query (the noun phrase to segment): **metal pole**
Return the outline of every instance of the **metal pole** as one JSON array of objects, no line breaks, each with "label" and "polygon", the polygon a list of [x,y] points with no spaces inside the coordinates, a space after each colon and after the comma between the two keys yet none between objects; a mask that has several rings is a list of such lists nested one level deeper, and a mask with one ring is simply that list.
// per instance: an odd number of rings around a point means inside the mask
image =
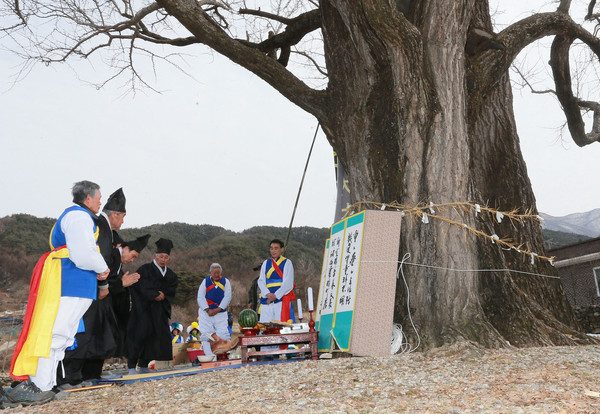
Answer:
[{"label": "metal pole", "polygon": [[317,135],[320,125],[320,121],[317,125],[315,132],[310,149],[302,177],[294,207],[293,212],[288,229],[288,232],[286,237],[285,244],[286,248],[287,248],[290,235],[297,207],[302,189],[307,169]]}]

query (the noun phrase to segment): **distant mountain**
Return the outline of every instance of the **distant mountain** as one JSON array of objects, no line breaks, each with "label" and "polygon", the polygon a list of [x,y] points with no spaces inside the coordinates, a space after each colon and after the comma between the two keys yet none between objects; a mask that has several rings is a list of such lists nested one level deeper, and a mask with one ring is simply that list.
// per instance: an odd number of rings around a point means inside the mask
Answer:
[{"label": "distant mountain", "polygon": [[544,229],[542,231],[545,244],[548,249],[552,249],[570,245],[577,244],[593,238],[584,235],[569,233]]},{"label": "distant mountain", "polygon": [[[285,240],[288,228],[265,226],[254,227],[240,232],[235,232],[213,225],[191,225],[183,223],[173,222],[164,224],[156,224],[140,228],[124,229],[118,233],[127,241],[149,232],[152,236],[147,249],[143,250],[136,262],[125,266],[124,270],[135,271],[138,266],[151,260],[151,255],[155,250],[154,241],[161,237],[170,238],[175,246],[169,266],[179,274],[179,284],[175,301],[178,305],[195,307],[197,313],[196,297],[198,286],[206,275],[211,263],[220,263],[234,290],[232,306],[238,310],[247,304],[247,292],[252,280],[259,275],[252,269],[269,255],[269,242],[274,238]],[[48,236],[56,220],[51,218],[38,218],[24,213],[0,218],[0,308],[17,309],[27,298],[28,286],[32,270],[40,255],[48,250]],[[293,261],[296,277],[297,294],[304,302],[306,289],[309,285],[318,291],[325,239],[329,236],[329,228],[296,227],[292,230],[285,254]],[[12,302],[7,303],[7,296]]]},{"label": "distant mountain", "polygon": [[[154,251],[154,241],[163,236],[174,241],[175,247],[170,265],[180,276],[178,292],[175,303],[196,311],[195,298],[199,284],[206,275],[211,263],[220,262],[226,275],[230,277],[234,291],[232,306],[239,310],[247,303],[247,290],[257,273],[252,269],[268,256],[269,241],[274,238],[286,239],[287,229],[283,227],[257,226],[238,233],[213,225],[193,225],[173,222],[165,224],[156,224],[140,228],[124,229],[119,232],[126,241],[147,233],[152,235],[148,248],[143,251],[136,263],[126,265],[125,270],[134,271],[142,263],[149,262]],[[18,309],[27,298],[29,281],[32,269],[40,256],[48,249],[48,236],[56,218],[39,218],[22,213],[0,218],[0,308]],[[329,235],[329,228],[295,227],[292,232],[285,254],[293,261],[296,274],[297,295],[304,301],[306,288],[310,286],[318,290],[325,241]],[[592,228],[600,228],[600,209],[591,212],[557,218],[546,215],[546,228],[543,232],[547,247],[556,247],[580,242],[588,238],[582,234],[600,235],[600,229],[589,233]],[[585,215],[590,218],[580,218],[580,228],[560,227],[565,230],[553,231],[558,222],[566,218]]]},{"label": "distant mountain", "polygon": [[543,228],[550,230],[583,235],[593,238],[600,237],[600,208],[582,213],[575,213],[560,217],[556,217],[543,213],[539,213],[544,219]]}]

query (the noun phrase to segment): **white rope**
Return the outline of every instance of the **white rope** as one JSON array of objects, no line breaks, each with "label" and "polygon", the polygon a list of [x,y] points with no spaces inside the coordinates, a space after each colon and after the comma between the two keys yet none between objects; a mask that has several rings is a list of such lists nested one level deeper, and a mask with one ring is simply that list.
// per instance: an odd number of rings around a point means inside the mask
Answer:
[{"label": "white rope", "polygon": [[[403,265],[410,257],[410,253],[407,252],[403,257],[400,263],[399,268],[397,274],[397,279],[401,273],[406,289],[407,293],[407,309],[410,322],[413,329],[418,339],[417,345],[412,349],[406,337],[403,332],[401,324],[394,324],[395,327],[399,325],[399,333],[393,331],[393,337],[395,333],[397,338],[393,338],[392,347],[392,353],[397,346],[400,353],[410,353],[416,350],[420,345],[420,336],[413,322],[411,313],[410,308],[410,291],[403,272]],[[393,340],[400,341],[400,347]]]},{"label": "white rope", "polygon": [[394,263],[405,264],[420,267],[430,268],[438,270],[445,270],[449,271],[470,273],[471,272],[509,272],[534,276],[556,279],[560,279],[559,276],[546,275],[537,273],[528,272],[506,268],[502,269],[461,269],[449,268],[437,266],[407,262],[403,261],[361,261],[361,263]]},{"label": "white rope", "polygon": [[431,268],[431,269],[470,273],[477,272],[508,272],[554,279],[560,279],[560,277],[505,268],[503,269],[460,269],[406,262],[410,257],[410,253],[406,252],[401,261],[373,261],[361,260],[361,263],[398,263],[397,280],[401,274],[407,293],[407,308],[409,320],[418,340],[417,346],[412,348],[404,332],[401,324],[394,323],[392,334],[392,343],[391,350],[392,354],[399,353],[410,353],[415,351],[420,345],[420,336],[414,324],[410,309],[410,291],[403,270],[403,265],[411,265],[417,267]]}]

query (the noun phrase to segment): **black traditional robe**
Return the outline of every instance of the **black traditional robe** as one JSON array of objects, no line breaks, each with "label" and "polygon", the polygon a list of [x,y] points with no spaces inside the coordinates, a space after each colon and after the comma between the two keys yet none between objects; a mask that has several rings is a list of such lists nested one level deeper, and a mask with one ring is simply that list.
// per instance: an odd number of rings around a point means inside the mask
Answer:
[{"label": "black traditional robe", "polygon": [[[111,357],[118,351],[119,337],[117,322],[113,310],[111,294],[101,300],[94,300],[83,317],[85,331],[75,334],[76,347],[66,351],[63,361],[66,376],[62,377],[62,370],[57,370],[57,385],[67,382],[75,384],[85,379],[100,377],[104,359]],[[120,267],[120,252],[112,247],[113,234],[108,220],[102,215],[95,220],[99,230],[97,245],[110,271],[109,279]],[[99,285],[106,284],[110,282],[99,281]]]},{"label": "black traditional robe", "polygon": [[108,266],[110,268],[112,259],[111,255],[113,250],[113,232],[111,228],[110,224],[107,218],[101,214],[96,218],[96,223],[99,229],[97,244],[100,250],[100,252]]},{"label": "black traditional robe", "polygon": [[121,253],[118,248],[113,250],[113,261],[120,264],[116,269],[111,269],[111,272],[107,279],[109,284],[109,294],[107,298],[110,300],[116,323],[116,338],[117,347],[113,356],[120,357],[125,356],[125,341],[130,309],[130,300],[129,287],[123,287],[122,278],[124,273],[121,266]]},{"label": "black traditional robe", "polygon": [[[164,277],[155,263],[151,262],[141,266],[137,271],[140,275],[139,281],[130,287],[130,291],[132,306],[127,328],[126,343],[127,358],[132,359],[157,360],[172,360],[172,345],[169,324],[171,313],[171,307],[176,291],[178,280],[177,275],[168,267]],[[164,293],[165,299],[161,301],[154,300],[159,294],[159,290]]]}]

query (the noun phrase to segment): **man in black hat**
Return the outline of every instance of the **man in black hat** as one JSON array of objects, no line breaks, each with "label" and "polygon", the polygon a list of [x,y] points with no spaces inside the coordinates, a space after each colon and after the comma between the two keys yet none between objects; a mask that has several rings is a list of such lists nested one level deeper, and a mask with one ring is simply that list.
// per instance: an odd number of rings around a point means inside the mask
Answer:
[{"label": "man in black hat", "polygon": [[[64,367],[64,376],[62,370],[57,370],[57,384],[59,389],[66,389],[81,385],[82,379],[82,372],[87,371],[97,372],[99,368],[101,373],[103,359],[93,361],[83,355],[89,355],[87,344],[92,340],[92,336],[112,338],[107,332],[114,323],[106,323],[110,318],[114,322],[114,317],[108,318],[112,312],[110,301],[104,301],[109,292],[109,283],[108,278],[98,282],[97,301],[94,301],[84,315],[73,346],[66,351],[63,363]],[[98,228],[98,237],[97,244],[101,254],[109,269],[113,266],[113,231],[120,229],[126,214],[126,199],[121,187],[110,195],[96,221]],[[112,341],[108,340],[103,346],[108,352],[112,345]],[[92,354],[98,354],[95,350]],[[116,264],[120,264],[117,259]]]},{"label": "man in black hat", "polygon": [[113,231],[119,230],[123,224],[126,213],[126,200],[122,188],[120,188],[111,194],[98,217],[97,223],[99,228],[99,238],[98,242],[101,252],[107,263],[111,260],[111,254],[114,240]]},{"label": "man in black hat", "polygon": [[121,243],[120,247],[113,249],[110,268],[108,294],[103,300],[95,301],[88,311],[84,316],[85,331],[76,335],[76,346],[66,352],[64,361],[65,375],[59,370],[57,374],[58,391],[93,385],[86,380],[98,379],[101,377],[104,360],[110,357],[123,355],[124,338],[129,310],[129,296],[127,287],[137,282],[140,274],[127,272],[123,274],[122,265],[133,262],[147,245],[150,235],[148,234],[131,241]]},{"label": "man in black hat", "polygon": [[[126,199],[122,188],[119,188],[110,195],[102,211],[98,216],[97,223],[99,229],[98,244],[100,251],[108,266],[111,267],[112,255],[116,230],[119,230],[123,224],[126,213]],[[103,299],[108,293],[108,281],[104,281],[98,284],[99,291],[98,296],[99,300]]]},{"label": "man in black hat", "polygon": [[171,240],[161,238],[156,243],[157,249],[152,262],[142,265],[137,271],[140,276],[139,282],[130,287],[132,307],[127,329],[126,342],[126,352],[130,374],[137,374],[136,365],[140,368],[139,372],[143,373],[150,372],[148,364],[151,360],[168,361],[172,360],[172,351],[171,334],[169,328],[169,321],[171,314],[171,305],[175,296],[178,280],[177,275],[167,266],[170,260],[170,255],[173,244]]},{"label": "man in black hat", "polygon": [[117,349],[113,356],[117,357],[121,357],[125,356],[125,340],[130,310],[130,299],[129,286],[137,283],[140,278],[139,273],[123,272],[121,264],[127,264],[132,262],[138,257],[139,253],[146,245],[151,235],[147,234],[131,242],[120,242],[119,246],[114,249],[114,265],[108,278],[109,282],[109,296],[116,319],[118,334]]}]

